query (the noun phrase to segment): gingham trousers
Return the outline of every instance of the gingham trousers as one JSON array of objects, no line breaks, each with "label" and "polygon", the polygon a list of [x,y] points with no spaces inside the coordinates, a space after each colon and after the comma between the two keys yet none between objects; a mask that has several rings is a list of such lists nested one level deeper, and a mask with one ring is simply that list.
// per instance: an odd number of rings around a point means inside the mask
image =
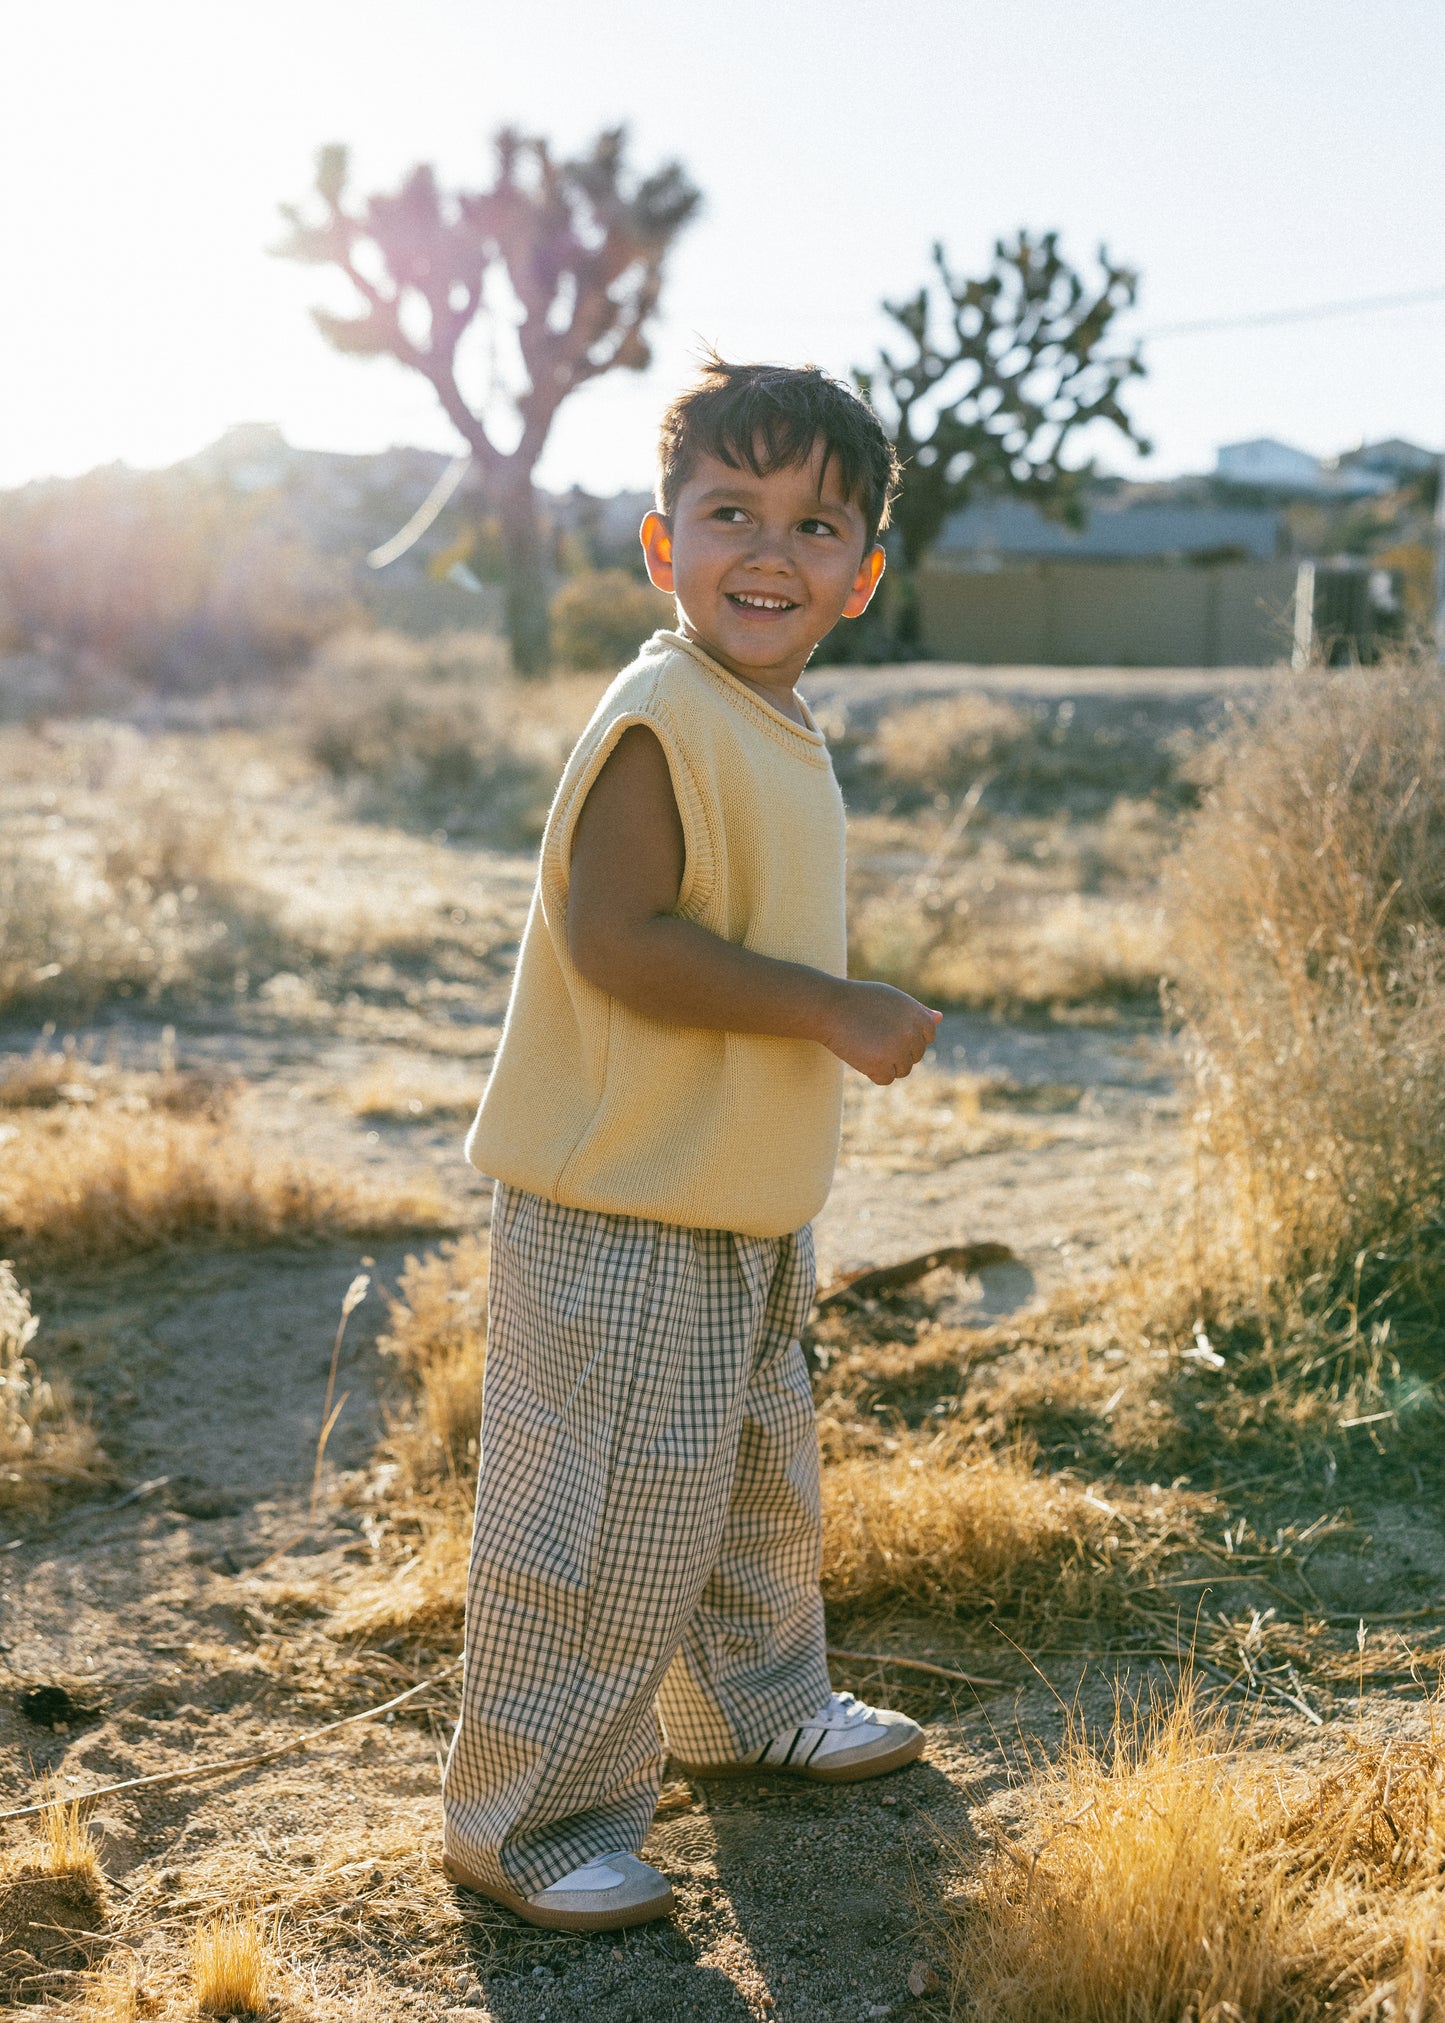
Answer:
[{"label": "gingham trousers", "polygon": [[468,1589],[462,1707],[444,1779],[445,1850],[484,1881],[521,1895],[543,1888],[598,1854],[640,1849],[661,1788],[663,1746],[694,1762],[733,1760],[817,1711],[829,1694],[819,1580],[821,1534],[816,1426],[800,1336],[815,1290],[812,1230],[770,1240],[569,1208],[499,1184],[492,1223],[489,1328],[479,1483]]}]

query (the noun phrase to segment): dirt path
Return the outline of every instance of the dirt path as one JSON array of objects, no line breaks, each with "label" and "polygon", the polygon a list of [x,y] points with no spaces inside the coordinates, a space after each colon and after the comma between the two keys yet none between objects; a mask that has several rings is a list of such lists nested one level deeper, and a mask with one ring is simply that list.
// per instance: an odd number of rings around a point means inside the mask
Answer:
[{"label": "dirt path", "polygon": [[[670,1786],[647,1850],[678,1881],[679,1922],[618,1940],[565,1941],[528,1934],[449,1891],[436,1868],[438,1759],[452,1697],[267,1768],[181,1792],[115,1798],[101,1812],[123,1932],[187,1931],[187,1911],[240,1883],[291,1907],[325,1897],[336,1925],[334,1984],[307,1995],[307,2017],[403,2018],[486,2013],[502,2021],[779,2017],[812,2023],[930,2011],[906,1986],[911,1966],[928,1951],[914,1910],[940,1860],[939,1838],[964,1834],[967,1808],[999,1773],[990,1724],[1012,1725],[1020,1689],[977,1696],[900,1689],[887,1695],[930,1719],[929,1761],[884,1785],[827,1792],[770,1780],[738,1788]],[[322,1583],[371,1553],[357,1512],[336,1510],[270,1570],[247,1571],[302,1532],[330,1347],[341,1296],[362,1259],[354,1248],[202,1254],[37,1288],[47,1361],[91,1399],[123,1484],[152,1486],[127,1506],[76,1512],[33,1536],[18,1522],[4,1540],[1,1651],[13,1688],[59,1683],[82,1709],[65,1734],[34,1726],[0,1695],[4,1790],[22,1798],[47,1769],[85,1786],[251,1750],[390,1695],[430,1661],[340,1651],[289,1597],[299,1574]],[[1176,1147],[1168,1067],[1149,1029],[1015,1028],[959,1017],[943,1033],[940,1065],[1008,1087],[998,1147],[919,1177],[861,1159],[846,1167],[818,1232],[825,1274],[971,1235],[1007,1241],[1021,1260],[956,1293],[960,1303],[998,1312],[1127,1235],[1133,1205],[1165,1181]],[[312,1157],[442,1174],[462,1220],[486,1215],[486,1192],[460,1161],[456,1118],[379,1125],[353,1115],[336,1095],[399,1050],[396,1040],[277,1026],[179,1033],[182,1060],[231,1062],[248,1076],[243,1114],[251,1134]],[[385,1373],[373,1346],[382,1311],[373,1295],[349,1327],[340,1381],[350,1396],[329,1452],[337,1468],[363,1469],[377,1433]],[[160,1031],[135,1019],[94,1037],[123,1062],[153,1061]],[[394,1285],[404,1246],[370,1252],[373,1274]],[[1042,1691],[1022,1695],[1026,1720],[1050,1723]],[[838,1667],[838,1681],[878,1694],[882,1680]],[[457,1070],[449,1031],[435,1061]]]}]

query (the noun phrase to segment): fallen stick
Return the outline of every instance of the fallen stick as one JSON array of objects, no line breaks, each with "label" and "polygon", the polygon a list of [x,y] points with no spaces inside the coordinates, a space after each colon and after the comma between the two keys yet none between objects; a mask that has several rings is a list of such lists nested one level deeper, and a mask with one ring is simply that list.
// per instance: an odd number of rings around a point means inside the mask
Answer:
[{"label": "fallen stick", "polygon": [[0,1812],[0,1822],[38,1815],[59,1806],[82,1805],[122,1792],[144,1788],[156,1789],[195,1781],[214,1775],[223,1775],[259,1766],[302,1749],[321,1738],[353,1724],[385,1714],[440,1683],[457,1670],[462,1661],[460,1657],[442,1671],[382,1703],[311,1730],[284,1743],[244,1757],[224,1759],[171,1772],[156,1773],[101,1786],[89,1791],[53,1797],[45,1801]]},{"label": "fallen stick", "polygon": [[821,1294],[817,1300],[817,1309],[821,1314],[849,1300],[860,1300],[881,1293],[901,1290],[936,1269],[947,1267],[962,1272],[971,1273],[993,1265],[1018,1261],[1015,1253],[1003,1243],[982,1241],[963,1245],[944,1246],[895,1264],[868,1269],[847,1275]]},{"label": "fallen stick", "polygon": [[993,1678],[986,1678],[946,1668],[927,1662],[890,1654],[867,1653],[828,1647],[825,1653],[828,1657],[850,1662],[870,1664],[911,1670],[950,1681],[977,1686],[1002,1686],[1008,1682]]}]

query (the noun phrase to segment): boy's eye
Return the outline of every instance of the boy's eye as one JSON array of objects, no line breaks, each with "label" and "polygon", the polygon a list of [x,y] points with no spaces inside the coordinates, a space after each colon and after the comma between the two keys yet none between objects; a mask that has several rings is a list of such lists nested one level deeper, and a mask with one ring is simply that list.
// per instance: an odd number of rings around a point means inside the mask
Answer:
[{"label": "boy's eye", "polygon": [[811,517],[800,523],[801,531],[812,534],[836,535],[837,530],[832,524],[816,517]]},{"label": "boy's eye", "polygon": [[719,520],[727,524],[738,524],[745,520],[747,516],[743,509],[737,506],[725,505],[715,509],[711,516],[714,520]]}]

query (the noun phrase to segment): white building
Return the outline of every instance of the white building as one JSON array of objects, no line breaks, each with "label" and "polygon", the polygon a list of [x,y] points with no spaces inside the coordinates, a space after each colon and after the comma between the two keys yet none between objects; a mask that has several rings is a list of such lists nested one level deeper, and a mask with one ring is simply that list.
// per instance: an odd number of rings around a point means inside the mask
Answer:
[{"label": "white building", "polygon": [[1321,460],[1307,452],[1274,439],[1259,438],[1222,446],[1217,450],[1215,476],[1231,484],[1284,491],[1317,492],[1326,489],[1325,471]]}]

